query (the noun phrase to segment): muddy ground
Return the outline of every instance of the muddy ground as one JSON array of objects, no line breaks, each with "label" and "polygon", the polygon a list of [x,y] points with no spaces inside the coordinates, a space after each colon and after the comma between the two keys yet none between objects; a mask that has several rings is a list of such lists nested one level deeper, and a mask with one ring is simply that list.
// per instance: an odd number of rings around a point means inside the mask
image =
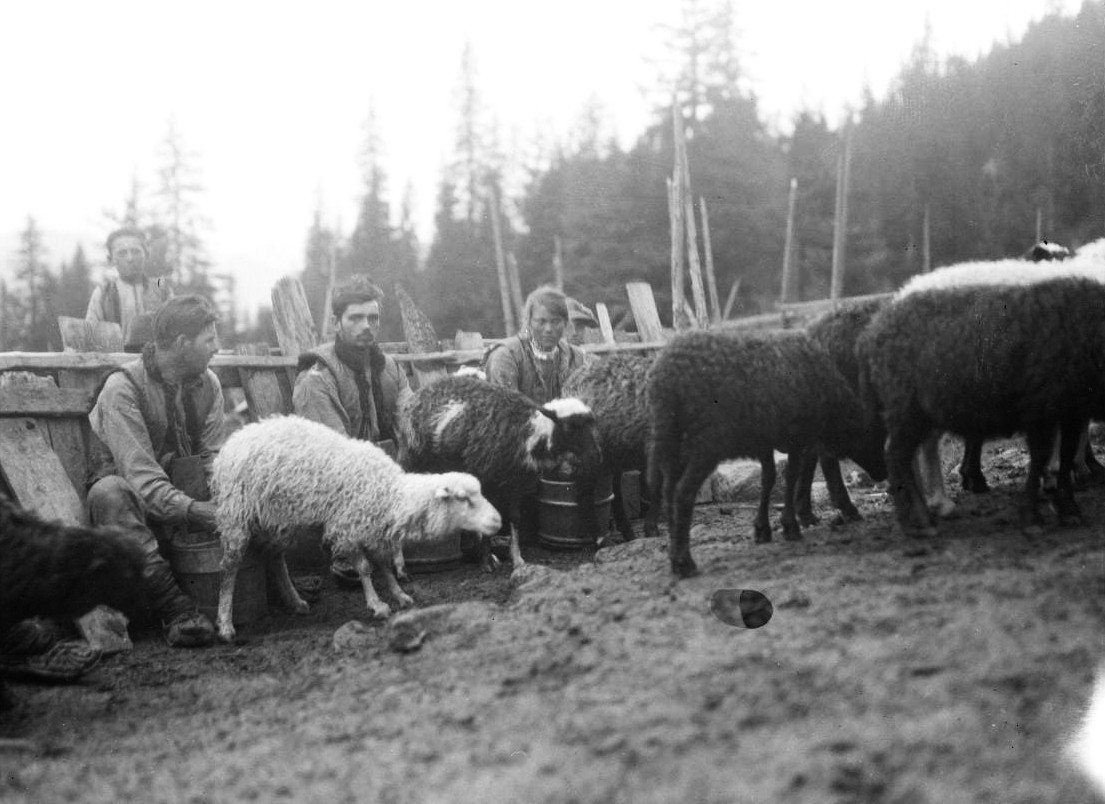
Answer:
[{"label": "muddy ground", "polygon": [[[932,541],[905,541],[897,532],[885,494],[873,489],[852,489],[866,521],[835,528],[822,501],[823,524],[806,530],[804,542],[755,545],[750,539],[752,507],[738,502],[700,506],[692,545],[702,576],[677,583],[669,573],[664,540],[644,540],[583,555],[529,551],[532,563],[553,567],[513,586],[507,572],[488,578],[474,564],[414,580],[419,605],[458,604],[414,625],[428,634],[420,649],[402,654],[388,646],[394,631],[374,623],[343,653],[332,647],[337,628],[365,615],[361,593],[327,587],[311,615],[297,618],[278,609],[251,630],[249,644],[194,651],[168,649],[153,633],[140,634],[132,654],[110,658],[76,686],[12,685],[20,706],[0,719],[0,737],[27,739],[30,747],[0,752],[0,798],[16,801],[210,801],[237,800],[415,801],[1062,802],[1093,802],[1091,791],[1066,762],[1064,745],[1083,712],[1096,663],[1105,656],[1105,491],[1099,488],[1078,494],[1088,525],[1025,537],[1018,528],[1014,498],[1024,477],[1024,452],[1007,442],[990,446],[984,463],[995,491],[982,497],[955,490],[961,513]],[[759,630],[735,629],[710,616],[707,601],[714,590],[727,587],[759,589],[774,602],[774,618]]]}]

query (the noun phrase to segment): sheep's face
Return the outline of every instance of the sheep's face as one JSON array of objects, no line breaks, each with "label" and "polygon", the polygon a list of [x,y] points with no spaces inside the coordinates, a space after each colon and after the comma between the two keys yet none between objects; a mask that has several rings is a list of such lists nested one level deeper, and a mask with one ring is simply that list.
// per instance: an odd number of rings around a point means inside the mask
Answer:
[{"label": "sheep's face", "polygon": [[546,425],[547,439],[536,444],[532,454],[543,463],[545,470],[567,461],[579,474],[593,474],[602,463],[602,453],[594,415],[586,405],[576,398],[552,400],[540,409],[540,413],[551,422],[551,427]]},{"label": "sheep's face", "polygon": [[453,533],[464,531],[476,532],[482,535],[491,535],[498,532],[502,524],[500,514],[482,494],[480,483],[474,476],[463,473],[448,473],[441,476],[441,483],[435,493],[434,500],[438,516],[443,524],[441,530]]}]

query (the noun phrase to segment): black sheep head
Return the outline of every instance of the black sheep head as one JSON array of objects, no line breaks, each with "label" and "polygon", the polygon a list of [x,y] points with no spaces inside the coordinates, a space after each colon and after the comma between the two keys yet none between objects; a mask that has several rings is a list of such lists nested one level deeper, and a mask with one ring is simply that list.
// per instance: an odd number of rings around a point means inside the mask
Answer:
[{"label": "black sheep head", "polygon": [[548,455],[544,456],[551,463],[571,466],[573,474],[593,475],[602,464],[602,452],[594,415],[588,406],[574,397],[554,400],[541,407],[540,412],[555,423],[547,444]]}]

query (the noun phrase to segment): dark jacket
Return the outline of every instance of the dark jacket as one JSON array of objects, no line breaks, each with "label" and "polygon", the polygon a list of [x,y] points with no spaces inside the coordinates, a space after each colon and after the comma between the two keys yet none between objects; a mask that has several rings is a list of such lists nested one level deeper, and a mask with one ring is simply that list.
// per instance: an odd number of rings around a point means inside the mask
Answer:
[{"label": "dark jacket", "polygon": [[151,518],[160,522],[186,522],[188,507],[194,499],[174,486],[168,475],[169,463],[175,457],[198,456],[202,458],[206,478],[210,480],[211,464],[225,438],[225,412],[221,384],[211,369],[190,383],[172,386],[162,380],[153,361],[153,347],[146,347],[141,358],[112,373],[105,381],[89,417],[92,432],[99,441],[91,447],[93,479],[117,473],[131,484],[145,503]]},{"label": "dark jacket", "polygon": [[300,356],[297,376],[293,391],[293,409],[296,414],[325,425],[338,432],[350,437],[374,441],[394,437],[395,414],[400,400],[412,393],[405,373],[394,359],[374,347],[370,354],[368,371],[362,376],[369,382],[374,403],[366,412],[362,410],[361,397],[354,369],[338,358],[334,342],[316,348]]},{"label": "dark jacket", "polygon": [[515,335],[492,347],[485,358],[485,370],[489,382],[519,391],[540,406],[559,397],[568,377],[571,373],[589,362],[591,358],[581,349],[562,339],[558,345],[556,359],[557,368],[548,381],[541,370],[541,363],[533,353],[529,340]]}]

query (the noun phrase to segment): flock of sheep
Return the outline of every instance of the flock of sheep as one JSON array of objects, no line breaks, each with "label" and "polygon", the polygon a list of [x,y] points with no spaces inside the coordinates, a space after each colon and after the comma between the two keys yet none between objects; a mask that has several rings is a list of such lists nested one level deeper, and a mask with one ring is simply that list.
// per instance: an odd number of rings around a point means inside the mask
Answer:
[{"label": "flock of sheep", "polygon": [[[683,578],[697,572],[688,544],[693,507],[700,486],[723,459],[756,458],[762,465],[761,498],[753,533],[756,542],[770,541],[769,502],[776,475],[774,452],[787,453],[782,529],[785,539],[800,539],[802,525],[815,523],[808,492],[819,460],[834,504],[847,520],[859,517],[841,478],[839,459],[852,459],[877,480],[887,478],[900,525],[907,535],[934,535],[933,516],[949,513],[937,451],[939,434],[952,432],[967,440],[964,487],[986,489],[978,462],[982,440],[1025,433],[1031,464],[1020,510],[1025,528],[1040,528],[1040,483],[1055,485],[1053,499],[1061,524],[1080,521],[1072,480],[1076,465],[1100,473],[1085,436],[1090,419],[1105,419],[1105,241],[1100,239],[1060,262],[1025,259],[951,266],[916,278],[889,300],[839,307],[803,331],[751,332],[727,329],[681,333],[654,355],[621,352],[595,362],[572,377],[562,398],[539,407],[518,393],[466,376],[452,376],[419,390],[400,412],[398,464],[373,445],[352,441],[297,417],[274,418],[247,426],[230,438],[215,462],[214,491],[225,557],[217,627],[223,640],[235,637],[229,609],[237,566],[249,541],[269,547],[270,563],[286,601],[295,611],[307,609],[288,580],[282,556],[298,526],[324,523],[324,540],[350,556],[361,574],[368,610],[385,618],[391,610],[374,592],[370,575],[378,573],[396,605],[413,604],[395,578],[403,579],[402,543],[473,531],[482,535],[485,567],[494,565],[487,538],[509,524],[512,562],[522,565],[519,532],[533,526],[522,513],[542,475],[569,466],[584,493],[602,472],[645,471],[651,500],[645,533],[655,535],[657,512],[667,515],[672,570]],[[634,537],[615,482],[614,520],[624,538]]]}]

